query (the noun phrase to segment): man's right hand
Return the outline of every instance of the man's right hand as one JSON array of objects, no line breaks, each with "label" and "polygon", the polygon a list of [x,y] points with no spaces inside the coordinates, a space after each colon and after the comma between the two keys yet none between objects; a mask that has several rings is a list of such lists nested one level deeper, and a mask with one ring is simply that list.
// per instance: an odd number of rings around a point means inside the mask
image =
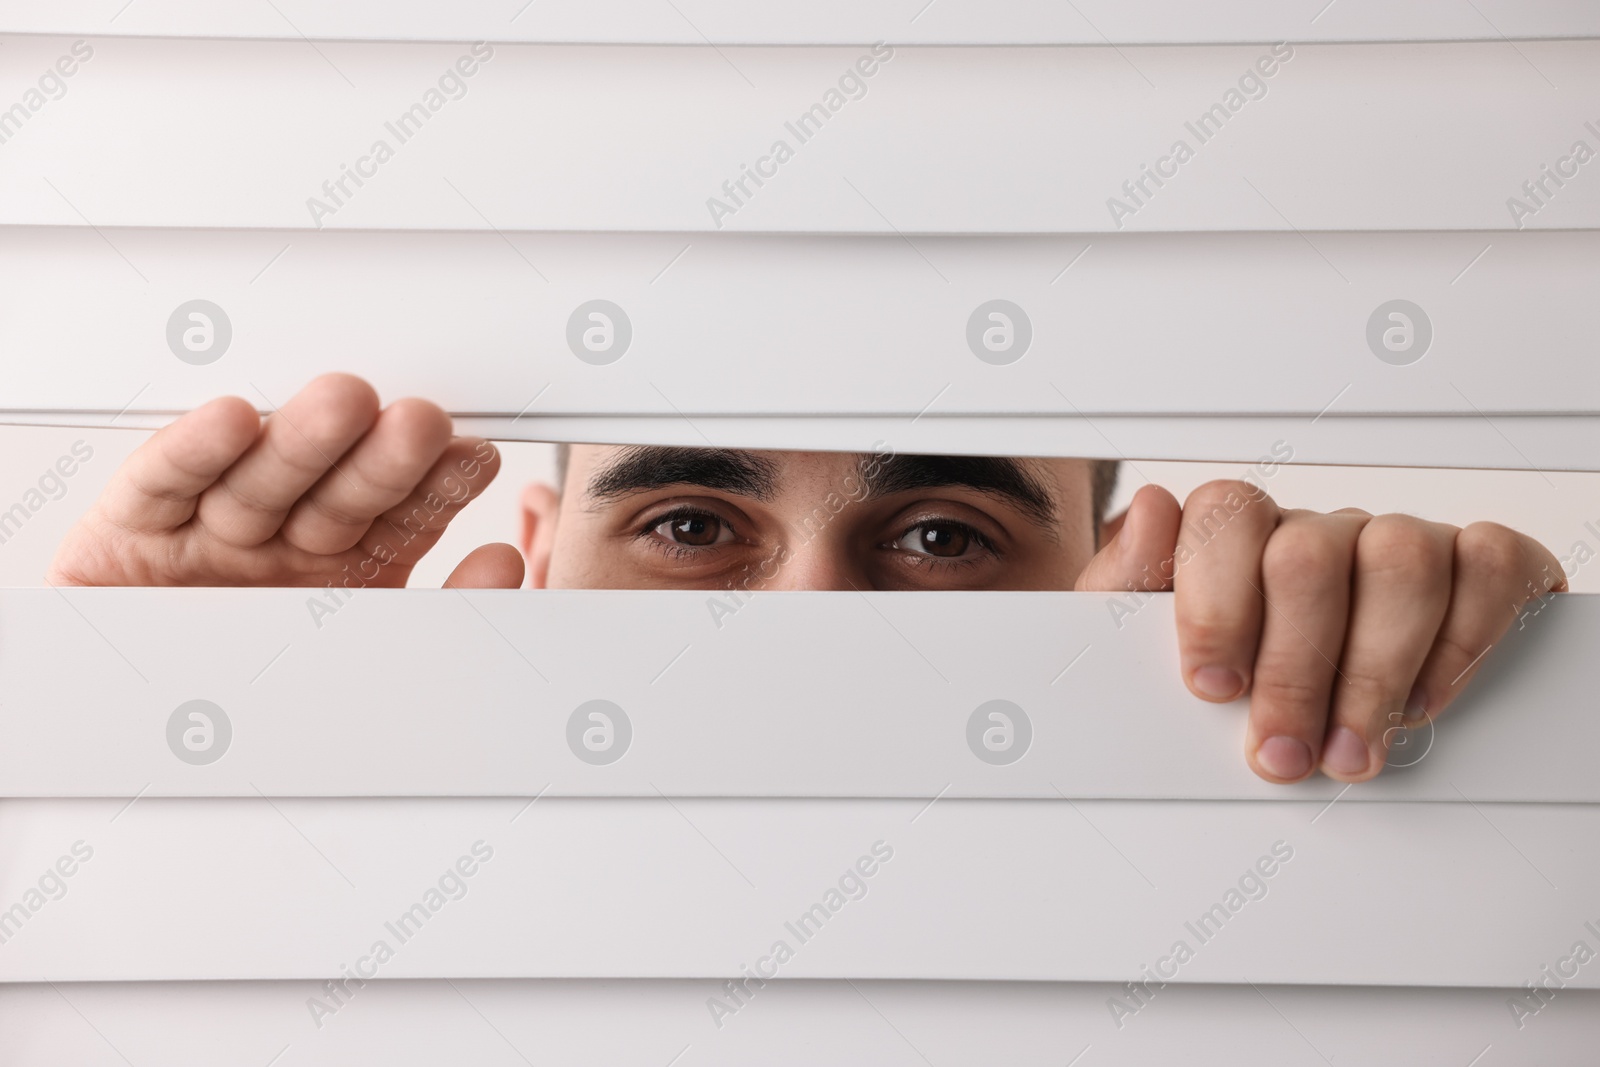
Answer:
[{"label": "man's right hand", "polygon": [[[124,463],[101,496],[60,545],[47,580],[58,585],[174,586],[404,586],[414,565],[437,541],[451,519],[495,477],[500,456],[488,441],[453,437],[450,417],[431,402],[403,399],[381,410],[375,389],[357,377],[335,374],[319,377],[265,420],[244,400],[228,396],[206,404],[159,431]],[[514,546],[494,543],[473,551],[446,582],[451,586],[515,588],[522,581],[523,561]]]}]

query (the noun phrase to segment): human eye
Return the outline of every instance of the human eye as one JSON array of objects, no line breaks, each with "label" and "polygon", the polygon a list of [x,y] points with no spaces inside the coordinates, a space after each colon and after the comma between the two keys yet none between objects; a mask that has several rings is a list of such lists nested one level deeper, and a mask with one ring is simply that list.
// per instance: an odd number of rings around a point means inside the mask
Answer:
[{"label": "human eye", "polygon": [[967,523],[946,519],[924,519],[903,530],[887,547],[899,552],[906,553],[917,563],[947,563],[974,562],[995,554],[993,545],[983,533]]},{"label": "human eye", "polygon": [[643,522],[637,536],[663,551],[679,555],[692,555],[697,551],[736,541],[738,537],[729,522],[710,511],[692,506],[680,506],[663,513],[655,514]]}]

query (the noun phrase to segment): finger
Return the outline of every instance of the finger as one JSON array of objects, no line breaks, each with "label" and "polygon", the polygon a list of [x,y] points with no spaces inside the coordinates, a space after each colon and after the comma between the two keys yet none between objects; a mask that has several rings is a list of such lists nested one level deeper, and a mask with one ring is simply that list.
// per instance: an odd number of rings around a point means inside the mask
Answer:
[{"label": "finger", "polygon": [[1128,592],[1151,592],[1171,590],[1173,576],[1172,563],[1181,513],[1180,506],[1170,492],[1156,485],[1146,485],[1137,491],[1125,512],[1106,528],[1112,533],[1109,541],[1091,560],[1076,580],[1075,588],[1080,591]]},{"label": "finger", "polygon": [[1467,526],[1455,538],[1451,600],[1438,634],[1408,698],[1403,715],[1404,725],[1414,725],[1440,714],[1470,682],[1492,647],[1516,621],[1519,629],[1529,622],[1522,609],[1531,602],[1568,587],[1561,565],[1547,548],[1533,539],[1495,523],[1481,522]]},{"label": "finger", "polygon": [[1194,491],[1185,502],[1176,553],[1175,602],[1182,674],[1192,692],[1204,699],[1221,702],[1237,698],[1250,688],[1262,624],[1261,563],[1264,547],[1278,523],[1281,511],[1269,495],[1246,482],[1224,480],[1207,483]]},{"label": "finger", "polygon": [[1355,546],[1350,619],[1322,755],[1322,770],[1334,778],[1351,782],[1366,780],[1382,770],[1390,728],[1402,721],[1404,705],[1438,633],[1450,600],[1454,541],[1459,531],[1456,527],[1401,515],[1379,515],[1365,524]]},{"label": "finger", "polygon": [[403,567],[411,567],[436,544],[454,517],[489,485],[499,470],[501,456],[491,443],[477,438],[459,438],[452,441],[410,495],[375,521],[361,543],[368,554],[383,564],[396,563]]},{"label": "finger", "polygon": [[358,377],[334,373],[317,378],[268,417],[256,443],[215,484],[200,496],[196,517],[210,532],[231,545],[248,546],[260,544],[275,535],[297,499],[320,479],[372,425],[378,414],[378,398],[372,387]]},{"label": "finger", "polygon": [[260,418],[248,402],[236,397],[224,397],[207,403],[160,430],[134,452],[117,471],[99,499],[98,509],[108,520],[126,528],[148,532],[165,532],[181,525],[194,515],[197,497],[220,477],[255,441],[260,429]]},{"label": "finger", "polygon": [[444,588],[490,588],[513,589],[521,586],[525,570],[523,558],[518,550],[510,544],[496,543],[482,546],[470,553],[454,570],[445,583]]},{"label": "finger", "polygon": [[1253,668],[1249,722],[1245,742],[1247,760],[1259,776],[1279,784],[1301,780],[1315,771],[1327,728],[1331,694],[1348,622],[1351,572],[1357,539],[1367,519],[1363,514],[1321,514],[1293,509],[1286,512],[1264,548],[1261,565],[1264,612],[1260,642]]},{"label": "finger", "polygon": [[358,544],[377,516],[404,500],[429,473],[451,441],[451,419],[442,409],[424,400],[407,399],[396,402],[379,415],[375,424],[339,463],[339,470],[327,473],[294,505],[282,526],[283,537],[291,544],[306,551],[326,555],[344,551]]}]

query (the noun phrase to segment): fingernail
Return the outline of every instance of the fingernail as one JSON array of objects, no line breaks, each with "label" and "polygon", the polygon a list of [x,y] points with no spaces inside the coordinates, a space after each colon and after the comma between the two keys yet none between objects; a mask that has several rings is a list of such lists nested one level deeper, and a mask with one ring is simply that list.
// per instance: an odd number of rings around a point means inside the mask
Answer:
[{"label": "fingernail", "polygon": [[1257,750],[1257,763],[1272,776],[1288,780],[1297,780],[1308,774],[1312,766],[1312,755],[1307,745],[1297,739],[1285,736],[1273,736],[1265,740]]},{"label": "fingernail", "polygon": [[1414,725],[1419,724],[1427,718],[1426,696],[1420,686],[1415,686],[1407,699],[1402,719],[1403,724]]},{"label": "fingernail", "polygon": [[1196,691],[1215,700],[1229,700],[1237,696],[1243,688],[1243,679],[1235,670],[1221,667],[1206,666],[1196,669],[1191,676],[1191,684]]},{"label": "fingernail", "polygon": [[1350,728],[1341,726],[1334,733],[1325,747],[1323,761],[1326,766],[1337,773],[1354,776],[1365,773],[1369,767],[1371,756],[1369,748],[1365,741]]}]

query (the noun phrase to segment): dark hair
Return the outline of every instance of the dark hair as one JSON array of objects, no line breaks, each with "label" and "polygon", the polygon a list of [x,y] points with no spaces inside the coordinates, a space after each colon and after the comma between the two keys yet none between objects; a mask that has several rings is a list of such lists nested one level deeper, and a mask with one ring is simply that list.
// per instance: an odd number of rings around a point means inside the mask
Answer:
[{"label": "dark hair", "polygon": [[[1091,464],[1092,503],[1097,524],[1103,522],[1117,483],[1120,466],[1120,460],[1094,460]],[[556,443],[556,465],[558,490],[564,489],[569,458],[570,446],[566,443]]]}]

